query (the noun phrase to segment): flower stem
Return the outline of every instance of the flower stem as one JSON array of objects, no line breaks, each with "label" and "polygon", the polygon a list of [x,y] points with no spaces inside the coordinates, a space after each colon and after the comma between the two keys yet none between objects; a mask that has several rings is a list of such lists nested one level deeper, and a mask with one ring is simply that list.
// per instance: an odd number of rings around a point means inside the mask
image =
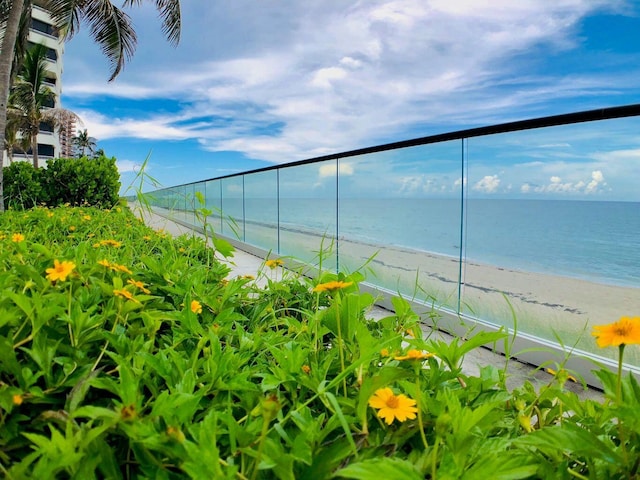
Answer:
[{"label": "flower stem", "polygon": [[619,345],[619,357],[618,361],[617,382],[617,389],[616,393],[618,406],[622,404],[622,381],[621,383],[622,375],[623,355],[625,347],[625,343]]},{"label": "flower stem", "polygon": [[[417,412],[418,422],[421,438],[426,451],[429,447],[424,430],[424,425],[422,416],[421,401],[421,391],[420,380],[421,362],[415,362],[415,366],[414,368],[416,376],[416,394]],[[435,457],[432,463],[435,463]]]},{"label": "flower stem", "polygon": [[[340,314],[340,294],[336,293],[335,299],[336,317],[338,340],[339,358],[340,356],[341,369],[340,374],[344,373],[345,367],[342,336]],[[347,391],[346,376],[343,380],[343,392],[345,397],[347,397]]]}]

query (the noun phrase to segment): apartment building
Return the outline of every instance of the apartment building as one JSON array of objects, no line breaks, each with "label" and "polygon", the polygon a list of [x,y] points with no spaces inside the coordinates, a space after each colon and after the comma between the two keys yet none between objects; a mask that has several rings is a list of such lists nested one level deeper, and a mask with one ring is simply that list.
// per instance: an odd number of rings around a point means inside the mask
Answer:
[{"label": "apartment building", "polygon": [[[45,83],[55,94],[55,99],[49,107],[53,108],[59,108],[62,89],[62,80],[64,43],[59,36],[53,24],[49,12],[40,6],[37,0],[33,2],[31,23],[28,38],[29,45],[44,44],[47,48],[47,74]],[[37,138],[38,144],[38,155],[41,160],[40,165],[44,165],[47,159],[62,156],[71,156],[72,150],[71,140],[75,134],[75,123],[72,121],[67,124],[54,129],[52,125],[44,123],[40,124],[40,132]],[[22,152],[18,149],[14,149],[14,160],[26,160],[31,158],[31,152]],[[4,151],[3,157],[5,167],[8,162]]]}]

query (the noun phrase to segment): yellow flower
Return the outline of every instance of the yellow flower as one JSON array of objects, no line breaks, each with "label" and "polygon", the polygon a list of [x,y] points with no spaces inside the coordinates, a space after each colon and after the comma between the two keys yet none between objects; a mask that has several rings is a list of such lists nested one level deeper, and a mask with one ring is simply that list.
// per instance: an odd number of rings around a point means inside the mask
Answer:
[{"label": "yellow flower", "polygon": [[93,244],[94,249],[95,248],[99,248],[101,246],[112,246],[116,248],[117,248],[121,247],[122,243],[118,241],[109,239],[110,240],[103,240],[97,243]]},{"label": "yellow flower", "polygon": [[85,215],[81,218],[83,218],[83,220],[87,221],[91,220],[91,216],[89,215]]},{"label": "yellow flower", "polygon": [[192,300],[190,307],[191,311],[196,314],[198,314],[202,313],[202,307],[201,303],[196,300]]},{"label": "yellow flower", "polygon": [[265,262],[265,266],[269,267],[270,269],[274,269],[279,266],[281,266],[285,263],[280,259],[270,259],[272,260],[268,260]]},{"label": "yellow flower", "polygon": [[310,366],[306,365],[303,365],[301,368],[304,373],[308,375],[311,371],[311,370]]},{"label": "yellow flower", "polygon": [[120,271],[125,273],[132,274],[132,273],[127,267],[123,265],[114,264],[110,266],[112,267],[111,268],[116,271]]},{"label": "yellow flower", "polygon": [[73,226],[69,226],[69,230],[71,231],[75,231],[76,229],[76,227],[72,225]]},{"label": "yellow flower", "polygon": [[328,291],[332,292],[341,289],[351,286],[354,282],[333,281],[319,284],[313,289],[313,292],[321,292]]},{"label": "yellow flower", "polygon": [[255,276],[250,274],[245,274],[247,275],[242,275],[240,278],[248,280],[254,280],[255,278]]},{"label": "yellow flower", "polygon": [[146,288],[144,283],[140,281],[136,281],[132,279],[128,279],[127,283],[136,287],[146,294],[150,294],[152,292]]},{"label": "yellow flower", "polygon": [[369,406],[378,410],[378,416],[384,420],[386,424],[391,425],[395,419],[401,422],[416,418],[417,408],[415,407],[416,401],[403,394],[395,395],[391,389],[387,388],[378,389],[369,400]]},{"label": "yellow flower", "polygon": [[14,405],[19,406],[23,403],[23,396],[19,394],[14,394],[12,397],[12,401]]},{"label": "yellow flower", "polygon": [[147,241],[150,241],[151,239],[152,238],[148,235],[144,235],[146,236],[143,236],[143,239]]},{"label": "yellow flower", "polygon": [[20,233],[14,233],[11,238],[13,243],[19,243],[25,240],[25,236]]},{"label": "yellow flower", "polygon": [[110,262],[108,260],[104,259],[97,262],[98,264],[103,266],[107,268],[110,268],[111,266]]},{"label": "yellow flower", "polygon": [[380,352],[380,356],[383,357],[388,357],[390,354],[389,350],[387,348],[383,348]]},{"label": "yellow flower", "polygon": [[114,289],[113,291],[113,295],[125,298],[129,300],[136,301],[134,302],[141,303],[134,299],[134,298],[132,293],[124,289]]},{"label": "yellow flower", "polygon": [[623,344],[640,344],[640,317],[621,317],[618,321],[608,325],[600,326],[594,326],[592,335],[595,336],[598,346],[602,348],[610,346],[619,346]]},{"label": "yellow flower", "polygon": [[423,360],[434,356],[432,353],[424,352],[414,349],[410,349],[405,356],[394,356],[395,360]]},{"label": "yellow flower", "polygon": [[60,262],[56,259],[54,262],[54,267],[46,269],[47,274],[46,278],[53,282],[58,280],[65,281],[67,277],[73,271],[76,266],[73,262],[66,261]]},{"label": "yellow flower", "polygon": [[184,247],[181,247],[177,250],[181,253],[185,253],[186,251]]},{"label": "yellow flower", "polygon": [[54,213],[52,212],[47,212],[47,217],[51,218],[52,217],[54,216]]}]

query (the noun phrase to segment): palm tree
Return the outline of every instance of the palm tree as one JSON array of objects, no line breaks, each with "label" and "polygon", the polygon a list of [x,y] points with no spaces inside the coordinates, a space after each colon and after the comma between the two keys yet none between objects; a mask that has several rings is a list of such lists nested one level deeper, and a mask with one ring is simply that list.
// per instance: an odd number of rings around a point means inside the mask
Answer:
[{"label": "palm tree", "polygon": [[87,149],[92,156],[95,154],[96,146],[96,139],[88,135],[87,129],[82,130],[77,135],[72,138],[72,142],[75,148],[78,157],[85,157]]},{"label": "palm tree", "polygon": [[44,84],[46,69],[46,47],[42,45],[35,45],[26,54],[22,68],[11,90],[8,102],[7,113],[8,123],[17,126],[18,130],[24,138],[29,140],[33,157],[33,164],[35,168],[39,168],[37,139],[41,123],[46,122],[51,123],[51,113],[45,109],[55,104],[55,93]]},{"label": "palm tree", "polygon": [[[111,0],[40,0],[40,4],[50,11],[58,29],[63,34],[65,39],[71,38],[78,30],[81,22],[85,22],[89,25],[92,36],[112,65],[110,81],[118,75],[126,62],[134,53],[137,40],[130,18],[123,10],[114,6]],[[4,135],[7,119],[7,101],[9,94],[11,66],[15,56],[15,49],[21,16],[25,8],[30,6],[33,0],[0,0],[0,29],[5,28],[0,51],[0,131]],[[124,0],[123,8],[138,6],[150,2],[154,3],[162,22],[164,34],[171,43],[175,44],[179,41],[181,25],[180,0]],[[3,175],[0,167],[0,211],[4,210],[2,193]]]}]

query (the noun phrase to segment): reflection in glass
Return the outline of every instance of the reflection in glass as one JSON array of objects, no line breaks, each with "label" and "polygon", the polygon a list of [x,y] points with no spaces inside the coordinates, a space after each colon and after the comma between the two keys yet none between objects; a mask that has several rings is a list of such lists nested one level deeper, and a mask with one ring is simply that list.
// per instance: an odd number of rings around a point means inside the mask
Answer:
[{"label": "reflection in glass", "polygon": [[337,209],[336,160],[283,168],[280,171],[280,254],[291,256],[301,261],[317,266],[321,264],[323,269],[335,270],[337,263],[335,243],[337,232]]},{"label": "reflection in glass", "polygon": [[276,169],[252,174],[244,175],[245,203],[245,242],[252,245],[257,246],[267,251],[278,253],[278,173]]},{"label": "reflection in glass", "polygon": [[456,311],[458,306],[458,283],[460,266],[461,160],[460,140],[444,143],[376,153],[340,160],[339,175],[339,253],[341,270],[354,271],[368,263],[367,282],[401,294],[406,297]]},{"label": "reflection in glass", "polygon": [[244,176],[238,176],[221,179],[222,185],[222,213],[225,219],[221,228],[221,233],[232,238],[244,241],[244,214],[243,181]]},{"label": "reflection in glass", "polygon": [[209,221],[215,232],[222,232],[222,219],[221,210],[222,206],[221,201],[221,180],[211,180],[206,182],[205,188],[206,194],[205,204],[206,202],[206,208],[212,212],[208,221]]},{"label": "reflection in glass", "polygon": [[[557,335],[565,344],[603,355],[616,353],[598,349],[590,335],[593,325],[610,323],[640,310],[640,207],[636,184],[640,160],[639,120],[635,118],[595,122],[473,138],[469,140],[468,185],[464,311],[500,325],[513,326],[512,307],[517,317],[519,330],[554,341]],[[640,355],[624,357],[636,365],[640,364]]]}]

